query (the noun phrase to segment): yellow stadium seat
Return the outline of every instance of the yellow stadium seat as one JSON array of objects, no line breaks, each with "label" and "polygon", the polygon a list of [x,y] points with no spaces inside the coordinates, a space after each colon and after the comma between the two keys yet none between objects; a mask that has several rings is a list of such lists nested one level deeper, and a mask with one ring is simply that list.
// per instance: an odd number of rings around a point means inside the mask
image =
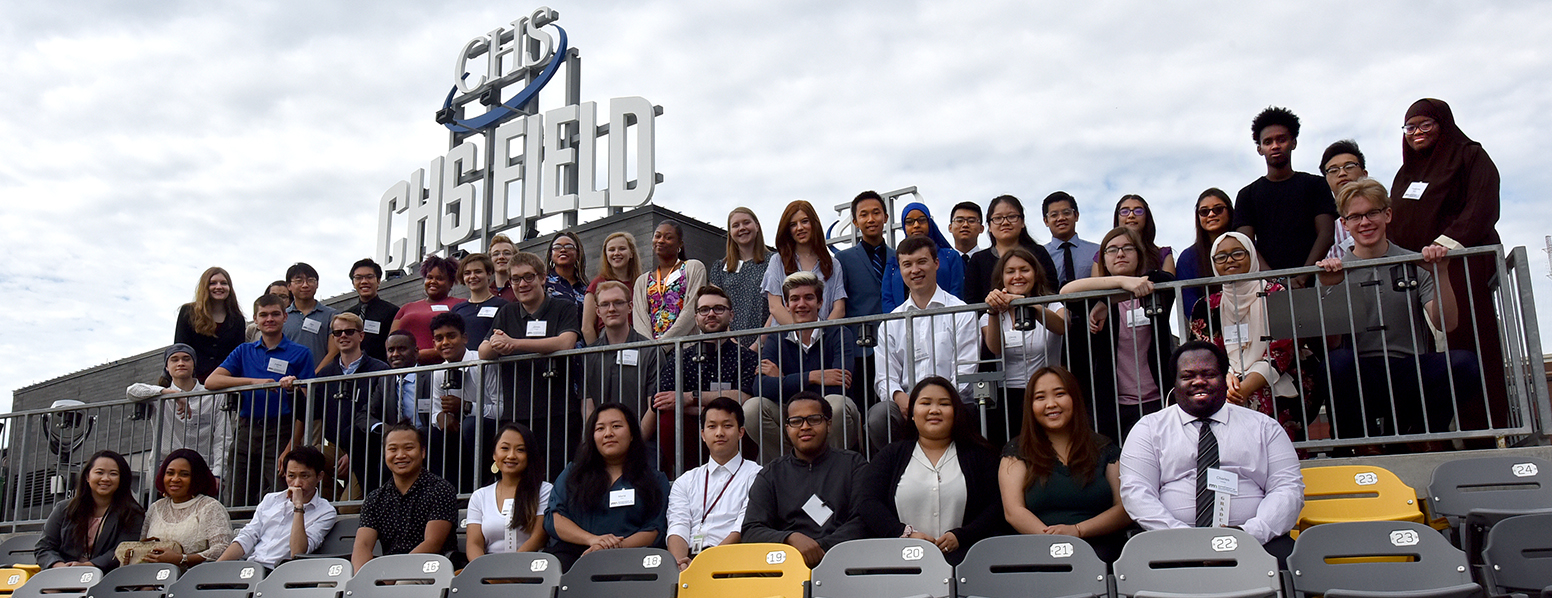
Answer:
[{"label": "yellow stadium seat", "polygon": [[0,596],[9,596],[18,588],[25,583],[27,579],[31,576],[30,572],[17,568],[0,568]]},{"label": "yellow stadium seat", "polygon": [[784,544],[764,543],[718,545],[701,552],[680,575],[679,598],[726,598],[735,596],[753,598],[803,598],[804,585],[810,578],[810,570],[797,550]]},{"label": "yellow stadium seat", "polygon": [[1426,523],[1415,490],[1401,481],[1393,472],[1374,465],[1345,465],[1307,468],[1302,471],[1305,484],[1305,501],[1295,530],[1302,530],[1320,524],[1349,521],[1405,521]]}]

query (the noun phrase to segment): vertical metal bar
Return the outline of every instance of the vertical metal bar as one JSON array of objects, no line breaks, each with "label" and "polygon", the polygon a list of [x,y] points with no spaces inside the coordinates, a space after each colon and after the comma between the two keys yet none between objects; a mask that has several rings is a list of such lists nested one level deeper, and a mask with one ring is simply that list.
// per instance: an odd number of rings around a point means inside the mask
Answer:
[{"label": "vertical metal bar", "polygon": [[[1535,308],[1532,284],[1524,246],[1512,249],[1511,258],[1514,263],[1514,277],[1519,305],[1518,313],[1522,325],[1519,330],[1523,333],[1524,354],[1521,360],[1528,366],[1541,358],[1542,352],[1538,318]],[[1528,402],[1534,406],[1534,411],[1527,409],[1527,415],[1534,414],[1539,425],[1538,433],[1544,438],[1552,435],[1552,404],[1546,383],[1532,383],[1521,397],[1522,405]],[[1544,366],[1526,368],[1537,373],[1536,377],[1544,381]]]}]

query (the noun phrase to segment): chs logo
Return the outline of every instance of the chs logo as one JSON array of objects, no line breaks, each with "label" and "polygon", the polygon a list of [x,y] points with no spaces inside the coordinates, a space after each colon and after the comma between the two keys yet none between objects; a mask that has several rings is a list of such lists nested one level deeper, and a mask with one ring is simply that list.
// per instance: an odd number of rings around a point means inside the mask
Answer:
[{"label": "chs logo", "polygon": [[[465,44],[459,53],[455,69],[456,83],[447,95],[442,110],[437,113],[437,121],[458,134],[490,128],[518,114],[553,77],[566,56],[568,47],[566,31],[552,22],[558,19],[558,12],[542,6],[529,16],[513,22],[511,31],[500,27],[487,36],[476,37]],[[453,105],[456,95],[480,92],[482,103],[493,106],[485,114],[468,120],[456,118],[456,110]],[[498,104],[500,88],[497,84],[506,78],[526,73],[542,65],[542,69],[526,86],[509,100]],[[469,59],[484,57],[487,71],[469,85]],[[547,26],[553,26],[558,33],[558,42],[543,30]],[[511,57],[504,63],[503,57]]]}]

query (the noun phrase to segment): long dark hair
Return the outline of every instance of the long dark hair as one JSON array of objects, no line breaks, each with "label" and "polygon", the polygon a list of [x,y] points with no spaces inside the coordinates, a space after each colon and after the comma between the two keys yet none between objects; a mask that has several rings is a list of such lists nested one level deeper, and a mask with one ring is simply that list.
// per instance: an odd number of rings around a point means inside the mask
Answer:
[{"label": "long dark hair", "polygon": [[959,399],[959,393],[952,382],[941,376],[928,376],[919,381],[909,392],[910,409],[907,417],[912,421],[913,425],[906,428],[911,439],[920,437],[914,425],[914,415],[917,400],[924,389],[930,386],[936,386],[945,390],[955,399],[953,413],[954,420],[951,432],[951,440],[958,446],[976,445],[987,450],[993,450],[992,444],[977,431],[976,419],[966,403]]},{"label": "long dark hair", "polygon": [[636,414],[626,405],[616,402],[608,402],[599,405],[587,419],[582,440],[579,445],[566,486],[567,492],[582,510],[603,510],[607,505],[606,496],[611,483],[607,473],[605,460],[598,449],[592,433],[602,412],[613,410],[621,412],[631,435],[622,470],[622,477],[626,478],[648,511],[658,511],[664,504],[664,498],[653,475],[656,471],[648,465],[646,446],[641,436],[641,431]]},{"label": "long dark hair", "polygon": [[[1039,245],[1029,233],[1029,229],[1024,207],[1019,199],[1014,196],[1005,194],[993,198],[987,206],[986,217],[990,218],[993,211],[1002,203],[1007,203],[1016,209],[1020,217],[1021,226],[1019,236],[1019,245],[1025,247],[1034,247]],[[990,227],[988,226],[988,237],[991,243],[991,247],[996,248],[997,241],[990,231]]]},{"label": "long dark hair", "polygon": [[1013,258],[1021,259],[1031,266],[1034,273],[1032,281],[1033,285],[1031,296],[1042,296],[1055,294],[1048,284],[1047,273],[1031,251],[1023,247],[1016,247],[1001,255],[992,272],[992,288],[1006,291],[1003,273],[1009,260]]},{"label": "long dark hair", "polygon": [[1229,230],[1233,229],[1234,206],[1231,200],[1225,192],[1213,186],[1201,193],[1193,209],[1193,220],[1196,233],[1196,259],[1199,273],[1204,273],[1208,276],[1212,276],[1214,272],[1211,263],[1210,256],[1213,239],[1210,233],[1201,226],[1201,218],[1194,211],[1200,209],[1204,200],[1210,197],[1219,199],[1225,203],[1226,207],[1225,217],[1229,223]]},{"label": "long dark hair", "polygon": [[154,485],[157,492],[165,496],[164,476],[171,462],[177,459],[184,459],[189,461],[192,481],[189,490],[191,497],[203,494],[217,499],[218,483],[204,458],[197,451],[187,448],[179,448],[169,453],[162,461],[157,470]]},{"label": "long dark hair", "polygon": [[144,515],[144,508],[135,500],[131,487],[131,471],[125,457],[111,450],[103,450],[95,453],[85,461],[78,478],[74,493],[66,504],[65,513],[66,520],[74,524],[71,539],[74,546],[84,546],[83,555],[93,552],[86,543],[91,521],[95,510],[95,500],[88,481],[89,476],[97,461],[105,458],[113,461],[120,473],[119,484],[110,500],[108,513],[118,513],[121,524],[132,518],[124,514]]},{"label": "long dark hair", "polygon": [[[512,515],[509,521],[508,529],[520,529],[531,534],[542,518],[533,516],[540,508],[540,491],[544,479],[541,465],[543,462],[542,445],[537,442],[534,433],[527,427],[517,422],[507,422],[499,428],[496,438],[498,443],[501,436],[510,431],[518,433],[522,439],[527,453],[526,464],[519,480],[513,503]],[[523,524],[519,526],[519,514],[523,515]]]},{"label": "long dark hair", "polygon": [[1048,374],[1057,376],[1068,393],[1072,406],[1072,415],[1067,426],[1069,438],[1069,459],[1067,466],[1073,478],[1085,486],[1093,480],[1099,468],[1100,449],[1109,439],[1092,431],[1087,405],[1077,378],[1068,370],[1060,366],[1047,366],[1033,372],[1026,386],[1023,402],[1023,428],[1017,440],[1019,459],[1025,462],[1029,471],[1024,484],[1026,491],[1037,483],[1043,486],[1054,471],[1059,461],[1046,430],[1039,422],[1032,405],[1035,395],[1037,381]]},{"label": "long dark hair", "polygon": [[1113,227],[1122,227],[1120,219],[1120,209],[1127,200],[1134,200],[1142,204],[1144,211],[1144,225],[1138,236],[1141,241],[1139,248],[1139,259],[1144,271],[1152,271],[1162,268],[1162,261],[1159,248],[1156,244],[1156,224],[1151,207],[1145,199],[1139,195],[1133,194],[1127,194],[1117,201],[1113,214]]}]

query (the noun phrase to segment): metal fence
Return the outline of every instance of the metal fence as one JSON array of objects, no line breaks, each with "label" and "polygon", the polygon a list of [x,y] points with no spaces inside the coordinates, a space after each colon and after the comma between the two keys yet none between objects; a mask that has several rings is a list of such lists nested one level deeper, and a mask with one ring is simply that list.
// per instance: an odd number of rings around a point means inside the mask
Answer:
[{"label": "metal fence", "polygon": [[[529,448],[529,466],[543,467],[552,481],[589,435],[583,424],[592,406],[605,401],[626,403],[640,416],[652,463],[672,476],[705,461],[696,406],[722,394],[740,400],[747,418],[744,453],[763,462],[776,458],[788,445],[780,406],[797,391],[816,390],[833,405],[832,444],[869,453],[914,429],[890,396],[932,373],[953,379],[983,435],[1000,444],[1017,435],[1023,423],[1027,377],[1042,364],[1064,364],[1075,372],[1095,429],[1122,442],[1135,420],[1168,404],[1173,383],[1167,352],[1187,339],[1211,338],[1235,352],[1235,378],[1252,371],[1266,379],[1265,392],[1248,393],[1243,402],[1280,420],[1301,451],[1332,451],[1354,446],[1411,445],[1413,450],[1438,450],[1443,442],[1529,444],[1552,435],[1552,422],[1525,249],[1516,248],[1506,256],[1496,247],[1451,252],[1452,257],[1491,265],[1457,288],[1459,323],[1454,333],[1434,333],[1422,322],[1424,305],[1444,301],[1440,291],[1425,297],[1427,266],[1416,257],[1375,259],[1350,267],[1344,285],[1294,288],[1293,279],[1320,271],[1310,268],[1155,284],[1146,296],[1100,291],[1019,299],[1003,318],[983,316],[984,303],[771,327],[691,336],[300,381],[288,392],[272,384],[5,414],[1,420],[7,443],[0,520],[13,528],[41,523],[53,503],[68,496],[88,455],[107,448],[129,456],[137,495],[148,505],[159,460],[172,448],[189,447],[203,454],[222,481],[222,501],[240,515],[278,486],[277,455],[292,438],[324,449],[335,471],[325,495],[350,505],[384,482],[382,429],[400,419],[411,419],[428,431],[427,466],[466,494],[490,481],[491,452],[499,425],[515,420],[533,429],[538,446]],[[1067,311],[1065,334],[1057,334],[1036,306],[1048,311],[1059,305]],[[996,343],[986,343],[982,325],[997,325]],[[1197,293],[1207,299],[1185,307],[1178,297]],[[1245,305],[1226,320],[1223,302]],[[1254,282],[1252,295],[1240,297],[1238,283]]]}]

